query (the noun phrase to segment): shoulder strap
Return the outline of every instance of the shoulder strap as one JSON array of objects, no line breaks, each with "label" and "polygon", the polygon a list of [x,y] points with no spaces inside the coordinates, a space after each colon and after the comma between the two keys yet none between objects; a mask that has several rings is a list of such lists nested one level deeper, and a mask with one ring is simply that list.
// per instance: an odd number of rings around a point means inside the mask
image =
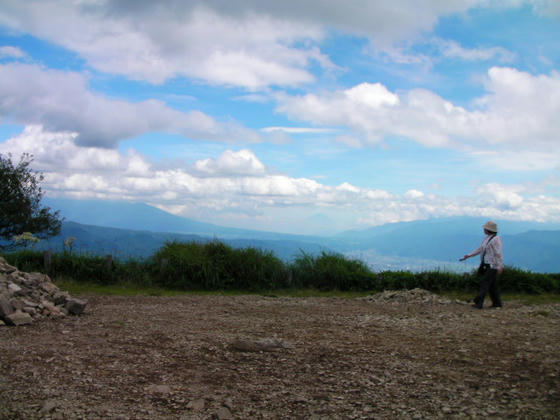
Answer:
[{"label": "shoulder strap", "polygon": [[491,236],[487,242],[481,257],[481,261],[484,261],[484,257],[486,253],[489,243],[498,235],[496,234],[495,234]]}]

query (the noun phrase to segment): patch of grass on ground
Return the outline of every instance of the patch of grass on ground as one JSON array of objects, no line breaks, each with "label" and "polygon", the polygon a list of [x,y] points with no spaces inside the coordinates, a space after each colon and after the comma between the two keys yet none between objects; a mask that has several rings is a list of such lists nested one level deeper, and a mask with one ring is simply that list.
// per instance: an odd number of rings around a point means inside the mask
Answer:
[{"label": "patch of grass on ground", "polygon": [[[502,293],[501,297],[504,302],[513,301],[518,301],[526,305],[534,305],[543,304],[560,303],[560,294],[542,293],[544,294],[532,294],[510,293]],[[475,296],[475,292],[455,292],[451,291],[440,293],[444,296],[451,299],[456,299],[465,301],[470,300]],[[486,298],[488,301],[489,297]]]},{"label": "patch of grass on ground", "polygon": [[274,297],[328,297],[351,298],[365,296],[376,292],[323,291],[313,289],[283,289],[257,292],[253,291],[233,290],[217,290],[213,291],[195,290],[186,291],[155,287],[144,287],[133,284],[123,282],[112,285],[101,285],[89,282],[79,282],[69,279],[56,279],[54,282],[60,289],[68,291],[71,295],[106,295],[129,296],[141,295],[148,296],[169,296],[192,295],[218,295],[233,296],[246,295],[250,294],[254,295]]},{"label": "patch of grass on ground", "polygon": [[[364,292],[342,291],[323,291],[309,288],[305,289],[282,289],[259,292],[236,290],[220,290],[212,291],[196,290],[186,291],[155,287],[144,287],[124,282],[112,285],[101,285],[89,282],[79,282],[68,279],[56,279],[55,284],[60,288],[67,291],[73,295],[105,295],[128,296],[163,296],[198,295],[213,295],[236,296],[248,294],[271,297],[292,297],[296,298],[319,297],[354,298],[367,296],[378,292],[374,291]],[[504,302],[513,301],[518,301],[524,304],[529,305],[560,303],[560,294],[518,294],[506,293],[501,295]],[[448,291],[439,294],[446,298],[466,301],[473,298],[475,292],[460,292]]]},{"label": "patch of grass on ground", "polygon": [[128,296],[142,295],[149,296],[174,296],[186,294],[188,292],[152,287],[143,287],[132,284],[122,283],[111,285],[103,285],[87,282],[77,282],[73,280],[59,280],[61,279],[53,281],[60,289],[68,291],[72,295],[105,295]]},{"label": "patch of grass on ground", "polygon": [[274,290],[266,292],[260,293],[259,294],[264,296],[277,297],[295,297],[299,298],[314,297],[326,297],[349,298],[361,297],[376,293],[378,292],[365,292],[343,291],[323,291],[315,289],[281,289],[279,290]]}]

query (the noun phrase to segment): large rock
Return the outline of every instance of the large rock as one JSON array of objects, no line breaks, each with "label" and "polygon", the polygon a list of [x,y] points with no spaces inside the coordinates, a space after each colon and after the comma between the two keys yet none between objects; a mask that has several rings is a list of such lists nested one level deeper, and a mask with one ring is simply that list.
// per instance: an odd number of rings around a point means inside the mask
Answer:
[{"label": "large rock", "polygon": [[14,312],[14,308],[13,307],[9,301],[4,295],[0,295],[0,319],[3,319]]},{"label": "large rock", "polygon": [[31,324],[33,321],[32,317],[27,313],[19,311],[17,311],[5,317],[5,321],[10,325],[18,326],[21,325]]},{"label": "large rock", "polygon": [[77,315],[81,315],[84,311],[87,303],[86,301],[74,298],[71,298],[67,300],[65,307],[68,311],[70,314]]}]

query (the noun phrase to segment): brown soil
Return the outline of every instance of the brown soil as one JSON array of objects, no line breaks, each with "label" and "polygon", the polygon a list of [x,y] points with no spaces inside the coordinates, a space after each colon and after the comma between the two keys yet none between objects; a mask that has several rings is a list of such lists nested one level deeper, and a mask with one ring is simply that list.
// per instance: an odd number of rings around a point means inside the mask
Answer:
[{"label": "brown soil", "polygon": [[309,419],[398,418],[559,418],[560,406],[560,305],[526,306],[509,301],[502,310],[476,310],[467,305],[436,299],[419,299],[387,294],[373,298],[285,298],[250,296],[116,297],[90,297],[84,316],[42,321],[23,327],[0,327],[0,418],[15,419],[55,418],[62,419],[185,419],[236,418],[242,419],[287,418]]}]

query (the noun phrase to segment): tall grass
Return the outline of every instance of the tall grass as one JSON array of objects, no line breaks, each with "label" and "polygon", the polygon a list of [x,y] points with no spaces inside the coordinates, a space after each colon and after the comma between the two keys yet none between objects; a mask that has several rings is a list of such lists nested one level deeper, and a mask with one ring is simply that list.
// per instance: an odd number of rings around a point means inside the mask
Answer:
[{"label": "tall grass", "polygon": [[339,290],[343,291],[356,290],[372,290],[377,288],[377,275],[371,271],[364,262],[354,259],[349,259],[339,254],[322,252],[320,256],[314,256],[301,251],[301,255],[294,260],[291,267],[293,275],[293,286],[301,288],[314,288],[320,290]]},{"label": "tall grass", "polygon": [[271,252],[253,248],[235,249],[221,242],[217,241],[202,244],[194,242],[186,243],[174,241],[168,243],[153,256],[153,260],[158,261],[158,267],[154,273],[154,279],[159,286],[181,289],[226,290],[236,289],[247,290],[263,290],[287,287],[287,270],[285,264]]},{"label": "tall grass", "polygon": [[[45,272],[55,279],[63,279],[78,283],[97,284],[103,286],[125,284],[145,288],[159,288],[179,290],[219,290],[262,291],[283,289],[357,292],[420,288],[436,292],[472,292],[478,288],[478,280],[475,272],[462,274],[440,271],[431,271],[416,273],[408,271],[386,271],[379,273],[372,272],[364,262],[338,254],[322,252],[319,256],[303,252],[290,264],[284,263],[271,252],[254,248],[236,249],[218,241],[203,243],[190,242],[186,243],[173,241],[167,243],[151,257],[146,259],[110,260],[105,257],[65,252],[52,254],[50,268],[45,271],[42,251],[27,250],[4,254],[8,262],[23,271],[36,271]],[[534,273],[507,266],[500,281],[502,291],[513,293],[560,293],[560,274],[548,274]]]}]

